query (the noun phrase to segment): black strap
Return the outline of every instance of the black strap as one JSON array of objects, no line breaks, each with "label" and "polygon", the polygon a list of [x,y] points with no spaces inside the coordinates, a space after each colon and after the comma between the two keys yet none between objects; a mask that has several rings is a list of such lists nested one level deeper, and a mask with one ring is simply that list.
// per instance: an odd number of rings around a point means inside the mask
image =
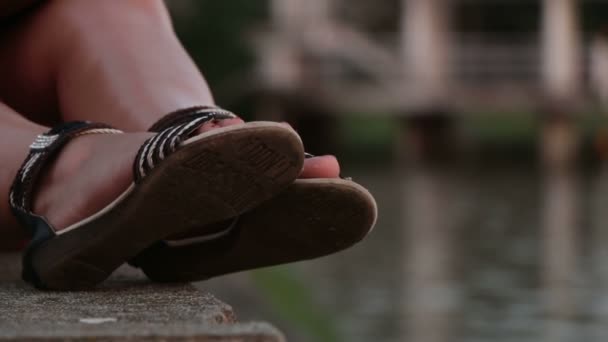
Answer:
[{"label": "black strap", "polygon": [[[213,120],[220,120],[236,118],[236,115],[219,107],[209,106],[195,106],[177,110],[166,115],[150,127],[149,132],[159,132],[159,134],[148,141],[141,149],[137,159],[141,165],[135,165],[134,173],[136,180],[140,180],[161,160],[175,149],[177,144],[189,136],[201,126],[207,122]],[[188,129],[183,132],[176,130],[176,127],[184,127],[190,125]],[[309,153],[305,153],[305,160],[316,157]],[[166,142],[174,138],[174,143],[168,143]],[[346,180],[352,178],[339,176]]]},{"label": "black strap", "polygon": [[89,134],[123,133],[103,124],[79,121],[62,124],[55,127],[46,133],[39,135],[31,145],[29,153],[20,169],[12,185],[9,196],[9,203],[13,213],[19,222],[28,232],[31,239],[23,255],[23,263],[22,278],[40,288],[46,288],[45,284],[41,281],[32,264],[32,253],[36,248],[55,236],[56,232],[52,225],[43,216],[32,213],[32,197],[41,174],[45,168],[68,142],[76,137]]},{"label": "black strap", "polygon": [[67,143],[74,138],[86,134],[109,133],[121,133],[121,131],[116,130],[107,125],[85,121],[77,121],[63,124],[56,126],[46,133],[39,135],[30,146],[30,151],[24,162],[19,170],[10,190],[9,199],[9,203],[13,211],[28,214],[32,214],[32,198],[41,173],[48,164]]}]

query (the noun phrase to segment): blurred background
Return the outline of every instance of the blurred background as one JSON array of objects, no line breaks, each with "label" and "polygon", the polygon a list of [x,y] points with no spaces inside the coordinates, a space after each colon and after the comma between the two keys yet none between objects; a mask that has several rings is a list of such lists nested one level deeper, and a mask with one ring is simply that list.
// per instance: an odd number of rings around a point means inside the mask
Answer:
[{"label": "blurred background", "polygon": [[293,341],[605,341],[608,337],[608,216],[608,127],[605,113],[608,102],[608,1],[598,0],[230,0],[168,0],[178,34],[209,81],[219,103],[249,119],[287,120],[299,130],[310,153],[335,153],[341,160],[344,173],[369,188],[376,197],[381,212],[376,230],[367,240],[349,251],[315,261],[233,275],[198,284],[233,305],[241,320],[266,320],[275,323]]}]

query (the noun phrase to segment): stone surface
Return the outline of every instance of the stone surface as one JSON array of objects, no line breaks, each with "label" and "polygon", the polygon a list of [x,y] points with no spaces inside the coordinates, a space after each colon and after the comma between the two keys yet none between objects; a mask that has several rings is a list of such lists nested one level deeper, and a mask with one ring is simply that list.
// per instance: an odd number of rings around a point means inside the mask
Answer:
[{"label": "stone surface", "polygon": [[174,285],[162,285],[149,283],[139,271],[125,266],[117,271],[110,279],[97,289],[85,292],[46,292],[35,289],[19,280],[20,261],[17,255],[0,255],[0,340],[28,341],[32,340],[49,341],[94,340],[98,341],[121,340],[205,341],[285,341],[280,332],[267,323],[237,324],[231,307],[212,296],[188,284]]}]

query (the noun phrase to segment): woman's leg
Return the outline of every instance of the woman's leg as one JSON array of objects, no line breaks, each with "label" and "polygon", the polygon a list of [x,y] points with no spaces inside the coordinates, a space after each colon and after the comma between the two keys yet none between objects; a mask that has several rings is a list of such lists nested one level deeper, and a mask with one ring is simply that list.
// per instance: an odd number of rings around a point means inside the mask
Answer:
[{"label": "woman's leg", "polygon": [[79,0],[49,1],[5,36],[5,42],[0,50],[0,69],[10,82],[3,82],[2,90],[7,102],[20,111],[38,116],[46,116],[48,109],[61,114],[63,120],[84,120],[101,121],[127,130],[144,131],[162,115],[178,108],[201,104],[213,104],[213,99],[203,78],[177,40],[171,28],[169,17],[161,1],[155,0],[83,1]]},{"label": "woman's leg", "polygon": [[[125,130],[144,131],[153,123],[169,111],[194,105],[213,105],[213,98],[204,79],[174,34],[168,13],[161,0],[124,0],[102,1],[64,0],[51,1],[16,29],[0,50],[0,63],[6,67],[0,73],[9,75],[10,85],[0,86],[0,95],[5,94],[7,101],[26,112],[34,114],[48,113],[49,108],[57,108],[54,112],[61,113],[63,120],[88,120],[104,122]],[[307,161],[303,173],[304,177],[337,177],[339,170],[338,162],[332,156]],[[242,123],[239,119],[220,122],[219,126]],[[215,128],[213,123],[202,127],[202,131]]]}]

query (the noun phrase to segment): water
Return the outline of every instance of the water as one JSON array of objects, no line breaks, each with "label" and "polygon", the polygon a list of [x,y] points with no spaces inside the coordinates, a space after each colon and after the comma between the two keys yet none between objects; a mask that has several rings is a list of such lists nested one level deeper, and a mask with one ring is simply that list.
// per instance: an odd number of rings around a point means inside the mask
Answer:
[{"label": "water", "polygon": [[232,304],[242,320],[258,319],[271,321],[285,332],[291,341],[413,341],[418,342],[469,341],[605,341],[608,337],[608,233],[608,168],[598,167],[588,171],[540,170],[531,166],[502,166],[498,167],[478,166],[457,170],[441,167],[409,167],[405,172],[387,166],[379,169],[358,169],[352,175],[376,195],[380,210],[380,218],[375,231],[365,242],[346,252],[315,261],[225,277],[200,284]]}]

